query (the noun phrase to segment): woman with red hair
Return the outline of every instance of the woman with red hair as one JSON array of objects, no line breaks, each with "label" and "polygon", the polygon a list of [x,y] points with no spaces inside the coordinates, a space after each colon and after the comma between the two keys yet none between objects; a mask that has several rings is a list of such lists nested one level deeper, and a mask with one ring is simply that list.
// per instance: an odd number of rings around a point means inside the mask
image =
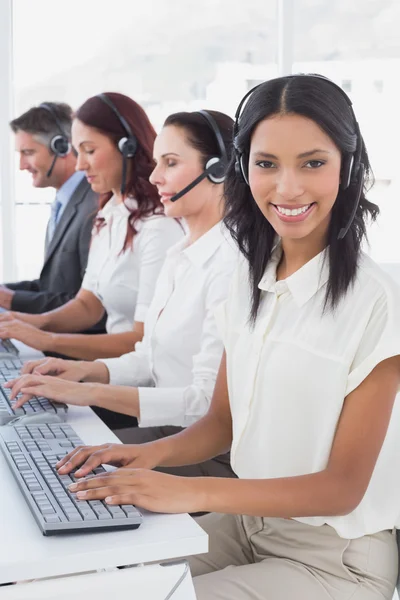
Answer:
[{"label": "woman with red hair", "polygon": [[[130,351],[143,335],[143,324],[167,250],[183,236],[183,229],[177,220],[166,217],[156,187],[149,182],[149,177],[155,166],[152,154],[156,134],[144,110],[132,98],[116,93],[106,93],[89,98],[77,111],[73,122],[72,141],[77,153],[77,170],[84,170],[92,189],[100,195],[100,209],[95,224],[86,273],[77,296],[62,307],[39,315],[12,312],[3,314],[0,325],[0,338],[15,338],[43,352],[55,353],[88,360],[104,357],[119,356]],[[100,320],[107,312],[107,335],[90,335],[73,333],[90,328]],[[70,248],[70,253],[79,252],[79,248]]]}]

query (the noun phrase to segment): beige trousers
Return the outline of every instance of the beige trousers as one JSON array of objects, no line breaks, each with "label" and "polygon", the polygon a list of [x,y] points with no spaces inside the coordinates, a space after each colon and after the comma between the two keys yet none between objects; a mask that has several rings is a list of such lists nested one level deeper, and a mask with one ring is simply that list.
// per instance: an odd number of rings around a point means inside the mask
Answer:
[{"label": "beige trousers", "polygon": [[188,558],[198,600],[392,600],[398,572],[398,553],[395,534],[386,531],[352,540],[340,538],[332,527],[325,525],[317,528],[294,520],[213,514],[196,519],[209,536],[209,553]]}]

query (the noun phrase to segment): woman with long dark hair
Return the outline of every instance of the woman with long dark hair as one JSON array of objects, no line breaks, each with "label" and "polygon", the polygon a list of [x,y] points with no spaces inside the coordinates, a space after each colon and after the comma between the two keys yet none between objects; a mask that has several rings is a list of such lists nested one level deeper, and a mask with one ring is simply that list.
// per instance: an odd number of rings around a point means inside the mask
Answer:
[{"label": "woman with long dark hair", "polygon": [[[0,316],[0,337],[13,337],[39,350],[85,359],[118,356],[133,349],[136,342],[142,338],[144,320],[154,293],[155,284],[167,250],[183,236],[183,229],[177,220],[166,217],[156,189],[148,180],[154,166],[152,154],[156,134],[144,110],[132,98],[116,93],[107,93],[89,98],[76,112],[72,128],[72,140],[77,152],[77,169],[84,171],[92,189],[100,195],[100,211],[96,219],[86,272],[79,292],[75,298],[60,308],[38,315],[9,313]],[[107,313],[107,334],[94,336],[72,333],[87,329],[98,322]]]},{"label": "woman with long dark hair", "polygon": [[[219,318],[226,352],[221,364],[211,406],[206,416],[179,434],[147,445],[75,449],[59,465],[61,474],[83,464],[77,477],[87,475],[92,467],[105,461],[126,467],[70,486],[80,499],[105,498],[107,503],[133,503],[158,512],[209,511],[198,521],[209,534],[209,553],[189,559],[198,600],[286,600],[290,597],[311,600],[392,600],[399,564],[395,530],[400,524],[400,438],[398,431],[400,404],[396,398],[400,381],[400,290],[361,249],[368,217],[375,217],[379,209],[365,199],[370,167],[364,143],[349,98],[333,82],[312,74],[278,78],[256,87],[237,119],[235,135],[236,160],[231,162],[227,178],[227,223],[244,255]],[[201,462],[232,447],[231,462],[238,479],[172,477],[149,469],[158,465],[168,466]]]}]

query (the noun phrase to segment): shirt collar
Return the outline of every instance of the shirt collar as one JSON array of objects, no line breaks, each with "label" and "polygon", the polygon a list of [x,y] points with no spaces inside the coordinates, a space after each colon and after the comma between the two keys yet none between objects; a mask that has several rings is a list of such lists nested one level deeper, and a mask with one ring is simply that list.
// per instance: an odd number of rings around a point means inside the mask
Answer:
[{"label": "shirt collar", "polygon": [[79,171],[70,176],[64,183],[57,191],[56,196],[57,202],[59,202],[63,208],[66,206],[74,192],[85,176],[84,172]]},{"label": "shirt collar", "polygon": [[223,241],[227,239],[228,232],[222,222],[219,222],[193,243],[189,245],[189,235],[186,236],[171,248],[168,252],[169,256],[177,256],[182,253],[197,267],[201,267],[210,259],[220,246]]},{"label": "shirt collar", "polygon": [[131,213],[138,205],[136,200],[132,198],[127,198],[122,202],[118,202],[114,195],[112,196],[105,206],[99,211],[98,216],[99,218],[103,218],[107,222],[115,215],[120,215],[124,217],[129,217]]},{"label": "shirt collar", "polygon": [[271,258],[263,276],[259,283],[258,287],[262,290],[274,293],[282,293],[287,288],[292,295],[297,305],[301,307],[315,295],[325,284],[328,280],[329,276],[329,259],[327,249],[325,249],[308,262],[296,272],[284,280],[276,282],[276,270],[282,254],[281,244],[278,242],[273,249]]}]

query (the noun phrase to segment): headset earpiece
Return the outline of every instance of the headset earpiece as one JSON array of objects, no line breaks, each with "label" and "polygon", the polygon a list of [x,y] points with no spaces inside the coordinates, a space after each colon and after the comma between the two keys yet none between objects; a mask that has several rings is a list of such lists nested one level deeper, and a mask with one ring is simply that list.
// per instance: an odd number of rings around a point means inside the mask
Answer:
[{"label": "headset earpiece", "polygon": [[225,143],[219,128],[215,120],[210,113],[204,110],[199,110],[198,112],[207,122],[210,128],[213,132],[219,148],[219,156],[212,156],[207,159],[205,166],[205,170],[207,173],[208,180],[213,183],[220,184],[224,182],[228,165],[228,161]]},{"label": "headset earpiece", "polygon": [[248,168],[248,162],[247,155],[246,155],[242,153],[239,157],[239,164],[242,177],[246,184],[249,185]]},{"label": "headset earpiece", "polygon": [[60,133],[53,136],[49,143],[49,149],[55,155],[49,169],[46,174],[47,179],[51,177],[57,158],[62,158],[67,156],[72,151],[72,145],[62,126],[62,125],[55,111],[52,106],[46,103],[39,104],[39,107],[47,111],[52,117]]},{"label": "headset earpiece", "polygon": [[351,154],[343,160],[343,164],[342,168],[341,177],[340,188],[344,190],[349,187],[353,176],[354,158],[354,154]]},{"label": "headset earpiece", "polygon": [[50,113],[59,131],[59,133],[52,137],[49,143],[49,148],[52,153],[57,157],[64,157],[68,155],[71,151],[72,147],[71,143],[68,137],[64,131],[60,121],[52,106],[46,103],[43,103],[38,106]]},{"label": "headset earpiece", "polygon": [[224,182],[225,178],[226,169],[226,165],[222,158],[216,156],[209,158],[205,166],[205,170],[207,171],[207,177],[209,181],[216,184],[220,184]]},{"label": "headset earpiece", "polygon": [[122,155],[123,159],[121,190],[121,195],[124,196],[126,190],[127,174],[127,160],[134,157],[138,148],[138,141],[127,121],[119,111],[111,99],[104,93],[97,96],[100,100],[110,108],[117,118],[127,135],[119,139],[117,146]]},{"label": "headset earpiece", "polygon": [[63,135],[56,135],[51,139],[50,144],[50,151],[58,157],[65,157],[70,153],[71,149],[71,144],[67,138]]},{"label": "headset earpiece", "polygon": [[138,146],[138,142],[136,136],[134,135],[130,126],[126,119],[123,116],[112,101],[106,94],[102,93],[103,94],[98,94],[98,98],[110,108],[117,118],[127,135],[123,137],[118,141],[117,146],[124,158],[132,158],[135,156]]},{"label": "headset earpiece", "polygon": [[134,137],[122,137],[118,143],[118,147],[123,156],[127,158],[133,158],[136,153],[138,144],[137,143],[137,139]]},{"label": "headset earpiece", "polygon": [[248,185],[249,185],[248,174],[248,165],[246,161],[246,156],[242,153],[240,151],[236,146],[235,151],[236,158],[234,168],[235,166],[235,172],[239,179]]}]

